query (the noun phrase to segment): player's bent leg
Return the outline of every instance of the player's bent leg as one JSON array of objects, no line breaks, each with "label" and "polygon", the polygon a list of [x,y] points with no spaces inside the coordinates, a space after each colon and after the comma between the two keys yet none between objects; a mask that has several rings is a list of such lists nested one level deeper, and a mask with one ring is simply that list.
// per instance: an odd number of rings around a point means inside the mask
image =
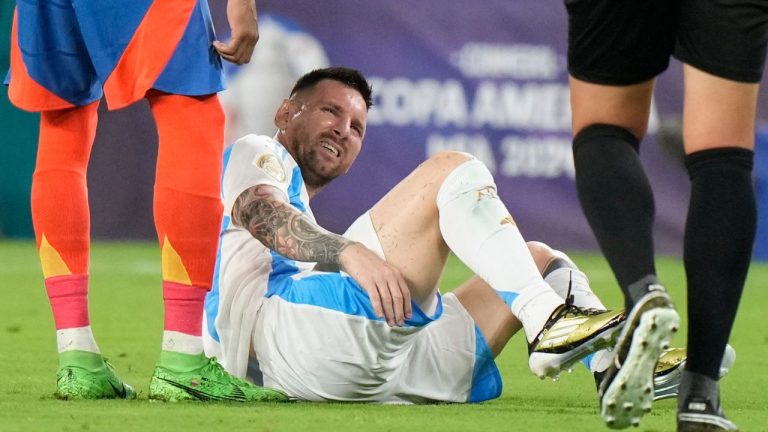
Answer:
[{"label": "player's bent leg", "polygon": [[[613,335],[620,324],[620,313],[595,314],[564,302],[543,279],[531,254],[512,216],[498,197],[492,176],[485,166],[473,158],[456,167],[441,184],[437,198],[441,234],[452,251],[471,269],[497,291],[513,313],[523,325],[530,350],[529,365],[534,375],[556,377],[560,371],[591,352],[611,344]],[[571,332],[571,338],[562,338],[561,331]]]},{"label": "player's bent leg", "polygon": [[[528,341],[538,340],[532,350],[535,358],[548,357],[548,361],[534,361],[534,373],[541,376],[558,374],[559,370],[591,352],[610,343],[613,331],[602,327],[596,332],[587,332],[568,342],[568,346],[548,346],[549,334],[553,335],[572,318],[591,323],[606,317],[606,322],[618,321],[617,316],[581,319],[581,312],[570,306],[562,308],[563,302],[544,282],[509,212],[498,198],[492,176],[480,162],[465,153],[443,152],[432,157],[399,184],[372,209],[371,218],[387,259],[399,268],[411,285],[417,286],[416,300],[432,298],[448,252],[447,246],[478,275],[497,291],[504,292],[513,312],[523,323]],[[563,352],[538,352],[539,348]]]},{"label": "player's bent leg", "polygon": [[494,289],[478,276],[474,276],[455,289],[453,293],[472,318],[482,334],[494,357],[501,353],[510,338],[522,328],[522,325]]},{"label": "player's bent leg", "polygon": [[[603,308],[599,309],[576,309],[573,315],[579,317],[571,323],[579,322],[572,327],[573,333],[564,338],[564,346],[556,347],[552,343],[545,342],[550,335],[554,337],[556,333],[549,330],[559,322],[558,326],[565,325],[567,319],[558,316],[548,322],[549,326],[540,332],[539,344],[531,347],[529,365],[532,371],[539,376],[556,376],[557,372],[568,367],[582,357],[605,346],[610,345],[612,338],[622,326],[622,311],[607,311]],[[499,354],[511,336],[521,328],[521,324],[499,294],[484,281],[476,276],[457,288],[454,293],[476,322],[494,356]],[[540,268],[544,268],[545,264],[556,257],[551,249],[542,243],[529,242],[535,261]],[[564,316],[567,309],[557,309]],[[577,289],[577,296],[582,294]]]},{"label": "player's bent leg", "polygon": [[[515,235],[514,221],[496,195],[493,179],[481,163],[468,154],[457,152],[440,152],[422,164],[394,188],[371,209],[371,219],[387,260],[397,266],[416,293],[415,299],[432,297],[449,251],[447,241],[455,253],[477,273],[497,289],[496,285],[525,285],[531,279],[541,279],[519,234]],[[501,275],[495,274],[494,265],[475,256],[486,238],[496,237],[491,245],[482,248],[483,256],[494,255],[499,247],[506,250],[511,246],[530,268],[521,277],[515,278],[519,271],[508,271]],[[562,301],[553,295],[547,314]],[[507,253],[502,254],[508,263],[516,260]],[[504,281],[506,275],[515,280]],[[478,206],[483,207],[476,211],[472,210]],[[467,195],[458,199],[458,195]]]},{"label": "player's bent leg", "polygon": [[433,297],[449,251],[440,231],[436,201],[437,191],[447,175],[462,163],[472,158],[469,154],[457,152],[440,152],[421,164],[410,174],[400,182],[371,208],[370,217],[387,261],[399,269],[411,288],[413,299],[420,304],[424,301]]}]

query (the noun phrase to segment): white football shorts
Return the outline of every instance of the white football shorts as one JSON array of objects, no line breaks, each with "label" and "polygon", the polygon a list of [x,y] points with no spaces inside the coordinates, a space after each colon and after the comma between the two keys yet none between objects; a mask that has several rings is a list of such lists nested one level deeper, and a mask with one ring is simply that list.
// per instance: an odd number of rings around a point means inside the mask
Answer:
[{"label": "white football shorts", "polygon": [[[392,403],[477,402],[495,398],[501,393],[502,382],[490,349],[468,313],[453,294],[437,295],[433,311],[426,313],[413,303],[413,317],[402,327],[389,327],[385,321],[375,316],[367,293],[350,277],[342,273],[313,272],[301,274],[278,262],[274,264],[265,300],[259,311],[253,338],[253,345],[265,386],[282,390],[295,399],[311,401],[346,401]],[[368,213],[364,213],[345,233],[345,237],[361,242],[383,257],[383,253]]]}]

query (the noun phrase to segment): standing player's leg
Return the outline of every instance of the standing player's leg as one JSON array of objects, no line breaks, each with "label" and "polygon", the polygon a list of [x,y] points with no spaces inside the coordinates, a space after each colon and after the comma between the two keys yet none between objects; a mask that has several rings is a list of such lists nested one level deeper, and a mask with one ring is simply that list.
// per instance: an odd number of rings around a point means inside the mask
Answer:
[{"label": "standing player's leg", "polygon": [[609,426],[620,428],[639,423],[640,417],[651,408],[654,367],[657,360],[677,329],[679,319],[668,296],[657,280],[655,272],[652,228],[654,216],[653,193],[638,156],[639,141],[645,131],[654,81],[620,87],[587,83],[571,77],[574,132],[574,158],[577,188],[584,213],[623,291],[628,315],[627,323],[617,342],[615,364],[607,370],[600,386],[602,416]]},{"label": "standing player's leg", "polygon": [[641,3],[623,0],[598,2],[588,8],[578,2],[566,2],[569,15],[568,62],[572,115],[573,147],[577,192],[585,215],[624,295],[626,310],[630,311],[649,283],[656,283],[652,231],[655,212],[653,193],[638,156],[639,145],[647,129],[655,76],[666,68],[674,39],[672,26],[675,15],[671,2],[650,1]]},{"label": "standing player's leg", "polygon": [[[111,366],[102,357],[91,330],[88,311],[89,212],[86,176],[88,162],[96,131],[98,102],[101,92],[76,21],[71,5],[52,5],[46,2],[19,4],[14,20],[11,39],[9,98],[14,105],[27,111],[41,111],[38,153],[32,182],[31,205],[34,230],[46,287],[54,318],[59,356],[56,397],[64,399],[135,398],[135,391],[116,376]],[[51,22],[67,30],[52,38],[42,24]]]},{"label": "standing player's leg", "polygon": [[568,61],[573,119],[574,157],[577,190],[584,213],[622,289],[627,310],[627,322],[617,342],[615,362],[607,371],[600,387],[601,415],[609,427],[622,428],[639,424],[640,418],[651,409],[654,366],[659,356],[677,327],[679,319],[663,287],[659,284],[655,273],[652,228],[655,211],[651,187],[638,157],[639,144],[646,131],[655,76],[667,68],[674,41],[678,2],[658,1],[604,0],[587,5],[582,2],[565,2],[569,13]]},{"label": "standing player's leg", "polygon": [[724,417],[719,401],[719,370],[728,338],[734,322],[750,261],[756,226],[756,205],[752,179],[755,118],[758,91],[765,64],[768,41],[768,8],[764,3],[738,2],[726,5],[715,2],[682,2],[675,56],[683,62],[685,87],[683,125],[687,169],[691,183],[691,192],[684,239],[684,261],[688,285],[688,358],[678,398],[678,431],[737,430],[736,426]]},{"label": "standing player's leg", "polygon": [[609,263],[624,294],[627,311],[647,292],[647,285],[657,283],[652,232],[655,212],[653,192],[639,158],[639,145],[646,132],[654,81],[620,87],[588,83],[572,77],[570,81],[574,133],[573,148],[577,190],[584,213],[606,258]]},{"label": "standing player's leg", "polygon": [[135,397],[135,391],[116,377],[110,365],[103,360],[91,330],[88,312],[89,213],[86,178],[87,165],[96,130],[98,101],[82,107],[45,112],[41,114],[39,146],[31,193],[33,224],[47,291],[54,317],[59,355],[57,397],[65,399],[82,398],[94,398]]},{"label": "standing player's leg", "polygon": [[32,219],[46,287],[54,315],[60,354],[64,347],[74,345],[81,351],[100,353],[90,329],[87,304],[90,224],[86,176],[88,162],[96,128],[98,102],[83,107],[41,113],[40,130],[37,159],[32,180],[31,195]]},{"label": "standing player's leg", "polygon": [[160,364],[174,363],[166,358],[168,353],[185,353],[200,362],[195,367],[202,366],[205,362],[200,338],[203,300],[212,280],[216,245],[222,214],[219,190],[223,138],[220,127],[224,120],[215,95],[197,98],[153,92],[147,96],[157,126],[159,141],[154,193],[154,216],[161,252],[165,313],[163,347]]},{"label": "standing player's leg", "polygon": [[[445,152],[434,156],[422,164],[373,207],[370,216],[387,260],[399,268],[412,290],[412,298],[424,308],[433,298],[449,249],[499,293],[517,318],[522,322],[531,349],[530,368],[539,376],[555,376],[560,370],[609,341],[620,320],[619,313],[600,314],[587,321],[581,319],[583,311],[571,308],[544,282],[519,231],[507,209],[497,196],[492,176],[480,162],[465,153]],[[568,348],[553,342],[547,335],[574,316],[579,316],[579,322],[589,322],[593,330],[579,334],[583,337]]]},{"label": "standing player's leg", "polygon": [[159,144],[154,197],[154,214],[162,258],[163,294],[165,309],[164,330],[160,360],[150,383],[150,398],[171,401],[192,399],[248,401],[257,400],[280,400],[284,397],[276,392],[251,385],[224,372],[219,364],[203,355],[202,326],[204,298],[212,283],[222,212],[220,196],[220,182],[222,166],[224,116],[217,95],[193,97],[151,91],[148,96],[152,112],[157,124]]},{"label": "standing player's leg", "polygon": [[[758,84],[732,81],[709,74],[685,64],[684,138],[686,150],[686,165],[691,183],[691,193],[684,240],[684,260],[688,285],[688,358],[679,396],[679,430],[699,430],[698,416],[707,416],[723,430],[736,430],[723,416],[719,404],[720,365],[735,317],[749,266],[756,228],[756,205],[752,179],[755,116]],[[705,410],[696,410],[697,406],[707,406]]]}]

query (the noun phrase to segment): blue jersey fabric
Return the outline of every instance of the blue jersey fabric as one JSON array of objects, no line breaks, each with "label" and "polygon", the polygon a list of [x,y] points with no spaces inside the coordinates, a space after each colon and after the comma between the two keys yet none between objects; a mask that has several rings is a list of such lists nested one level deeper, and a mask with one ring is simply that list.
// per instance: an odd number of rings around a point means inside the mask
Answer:
[{"label": "blue jersey fabric", "polygon": [[[78,107],[102,98],[102,87],[118,63],[154,0],[17,0],[18,42],[24,64],[30,77],[39,84],[59,97]],[[152,87],[168,93],[188,95],[204,95],[218,92],[224,88],[221,60],[211,45],[215,37],[207,1],[201,0],[195,6],[183,35],[172,56]],[[150,48],[152,41],[143,41]]]}]

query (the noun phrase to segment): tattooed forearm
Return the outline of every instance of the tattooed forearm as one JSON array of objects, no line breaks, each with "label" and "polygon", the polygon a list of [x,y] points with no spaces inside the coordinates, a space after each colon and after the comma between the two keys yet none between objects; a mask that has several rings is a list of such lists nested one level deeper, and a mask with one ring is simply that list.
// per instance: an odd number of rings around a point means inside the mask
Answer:
[{"label": "tattooed forearm", "polygon": [[287,203],[273,194],[274,189],[269,186],[256,186],[245,191],[236,200],[232,214],[234,223],[247,229],[252,235],[266,246],[289,258],[301,261],[317,262],[326,265],[338,266],[341,251],[352,242],[336,234],[327,231],[320,227]]}]

